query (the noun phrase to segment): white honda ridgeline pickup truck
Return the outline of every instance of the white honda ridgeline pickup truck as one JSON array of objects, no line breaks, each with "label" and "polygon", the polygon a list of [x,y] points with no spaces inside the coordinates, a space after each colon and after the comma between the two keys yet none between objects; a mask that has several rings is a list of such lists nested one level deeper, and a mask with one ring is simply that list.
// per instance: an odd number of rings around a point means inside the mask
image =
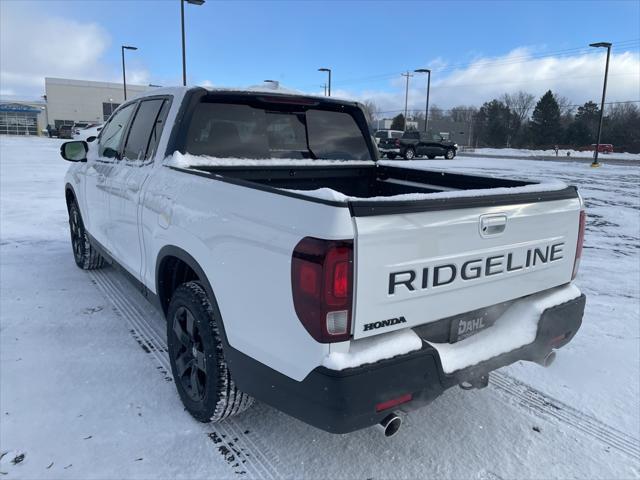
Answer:
[{"label": "white honda ridgeline pickup truck", "polygon": [[169,354],[176,387],[187,410],[199,421],[219,421],[247,409],[255,398],[320,429],[341,434],[380,423],[388,437],[402,424],[398,415],[429,403],[450,387],[479,388],[486,386],[489,372],[522,359],[548,366],[558,349],[571,341],[581,324],[586,297],[572,284],[581,256],[585,216],[581,199],[575,187],[414,169],[379,161],[360,104],[326,97],[319,98],[278,90],[213,90],[187,87],[157,90],[119,106],[96,138],[62,144],[61,155],[73,163],[64,181],[74,256],[78,267],[95,270],[107,262],[120,268],[166,316]]}]

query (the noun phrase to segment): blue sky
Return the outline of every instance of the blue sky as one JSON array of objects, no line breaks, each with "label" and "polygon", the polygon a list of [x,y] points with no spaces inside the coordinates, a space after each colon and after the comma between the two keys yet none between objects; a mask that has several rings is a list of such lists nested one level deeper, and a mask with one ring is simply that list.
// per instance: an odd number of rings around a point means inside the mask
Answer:
[{"label": "blue sky", "polygon": [[[401,71],[427,66],[434,67],[433,86],[435,96],[440,82],[443,107],[455,102],[455,95],[445,91],[461,84],[461,99],[474,104],[474,84],[508,82],[506,89],[528,88],[553,88],[563,76],[565,95],[575,94],[566,77],[584,77],[584,97],[592,97],[598,90],[597,69],[602,70],[601,60],[578,62],[567,71],[562,66],[564,60],[595,59],[601,53],[584,48],[589,42],[604,40],[623,43],[614,53],[629,52],[614,76],[626,77],[618,94],[640,98],[640,86],[633,82],[634,68],[639,77],[640,1],[580,2],[576,1],[420,2],[384,2],[294,1],[226,2],[209,0],[202,6],[185,5],[189,84],[240,85],[256,84],[267,78],[279,80],[287,86],[308,91],[319,91],[326,77],[315,70],[322,65],[333,68],[333,90],[361,98],[369,96],[384,104],[395,102],[402,89]],[[140,49],[126,54],[133,79],[166,85],[181,82],[179,0],[151,1],[25,1],[1,0],[3,22],[28,22],[34,19],[59,19],[60,36],[69,38],[68,55],[85,53],[88,62],[87,75],[105,75],[107,80],[117,80],[120,74],[120,44],[132,44]],[[74,34],[87,25],[93,26],[98,35],[93,58],[82,50],[81,41],[90,41],[91,34],[75,39]],[[3,93],[30,94],[36,90],[26,85],[22,88],[5,75],[2,83]],[[467,71],[473,62],[496,62],[494,71],[472,76]],[[15,45],[6,32],[3,37],[2,71],[19,74],[5,55],[6,40]],[[528,85],[527,67],[548,70],[535,85]],[[537,58],[557,60],[554,64],[526,63]],[[68,76],[83,74],[82,68],[72,64]],[[54,72],[41,74],[61,76],[64,72],[58,65],[52,65]],[[424,79],[412,78],[412,87],[417,89]],[[46,50],[50,40],[42,38],[41,48]],[[480,88],[485,95],[492,89]],[[64,21],[74,22],[65,28]]]}]

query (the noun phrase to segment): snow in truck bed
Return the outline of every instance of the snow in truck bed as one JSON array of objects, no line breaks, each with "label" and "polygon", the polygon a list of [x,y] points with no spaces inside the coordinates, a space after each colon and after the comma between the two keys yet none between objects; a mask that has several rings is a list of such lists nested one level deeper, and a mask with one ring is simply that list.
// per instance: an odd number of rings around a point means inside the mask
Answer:
[{"label": "snow in truck bed", "polygon": [[[288,189],[282,188],[278,190],[309,196],[317,199],[341,202],[358,201],[414,201],[430,199],[459,198],[467,198],[507,194],[538,193],[562,190],[568,186],[564,182],[555,180],[548,180],[543,182],[523,186],[480,189],[447,191],[428,193],[412,193],[389,196],[365,197],[348,196],[338,191],[326,187],[310,190]],[[248,166],[258,167],[277,166],[289,166],[294,167],[328,165],[345,165],[356,166],[371,165],[372,161],[346,160],[279,159],[255,159],[221,158],[187,154],[176,151],[164,160],[164,165],[185,169],[203,167]]]}]

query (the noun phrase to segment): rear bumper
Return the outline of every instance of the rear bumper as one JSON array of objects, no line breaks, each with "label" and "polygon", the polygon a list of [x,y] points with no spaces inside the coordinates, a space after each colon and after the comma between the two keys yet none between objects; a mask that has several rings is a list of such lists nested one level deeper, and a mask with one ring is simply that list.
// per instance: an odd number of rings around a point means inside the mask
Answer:
[{"label": "rear bumper", "polygon": [[380,153],[394,153],[399,155],[400,153],[400,148],[391,148],[379,147],[378,149]]},{"label": "rear bumper", "polygon": [[539,322],[535,342],[471,367],[457,371],[449,375],[444,373],[437,351],[424,341],[422,349],[400,356],[363,366],[340,371],[319,367],[314,370],[301,382],[295,381],[231,348],[225,353],[236,383],[240,389],[262,401],[288,414],[320,429],[334,433],[346,433],[376,424],[389,414],[390,410],[376,412],[376,405],[408,393],[412,394],[412,401],[401,406],[397,410],[409,411],[428,404],[449,388],[463,382],[476,383],[492,371],[520,360],[540,362],[552,351],[565,345],[570,341],[581,326],[585,303],[585,295],[544,311]]}]

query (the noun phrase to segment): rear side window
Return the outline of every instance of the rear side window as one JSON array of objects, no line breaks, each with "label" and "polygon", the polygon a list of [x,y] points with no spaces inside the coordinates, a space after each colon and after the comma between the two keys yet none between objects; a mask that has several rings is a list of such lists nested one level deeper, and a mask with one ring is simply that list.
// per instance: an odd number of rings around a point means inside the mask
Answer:
[{"label": "rear side window", "polygon": [[375,133],[375,137],[380,139],[387,138],[387,132],[383,131],[379,131]]},{"label": "rear side window", "polygon": [[163,103],[151,133],[151,136],[147,150],[146,158],[152,158],[155,153],[156,153],[162,132],[164,127],[171,103],[170,100],[165,100]]},{"label": "rear side window", "polygon": [[395,139],[396,138],[402,138],[403,132],[391,132],[391,137]]},{"label": "rear side window", "polygon": [[318,110],[308,110],[307,115],[307,126],[309,134],[309,147],[318,158],[331,159],[348,159],[363,160],[370,157],[365,139],[353,117],[347,113],[333,112]]},{"label": "rear side window", "polygon": [[132,160],[141,160],[148,159],[151,155],[150,142],[155,129],[159,114],[166,100],[162,99],[142,100],[133,120],[124,149],[123,157]]},{"label": "rear side window", "polygon": [[101,132],[99,143],[99,157],[114,158],[118,157],[120,147],[123,136],[130,118],[137,104],[133,103],[124,107],[115,113]]},{"label": "rear side window", "polygon": [[270,105],[264,108],[248,104],[207,102],[197,105],[189,124],[185,147],[186,152],[197,155],[203,155],[220,158],[237,158],[260,159],[278,158],[293,159],[371,159],[365,138],[354,118],[346,113],[311,108],[298,110],[294,107]]},{"label": "rear side window", "polygon": [[410,131],[412,132],[404,132],[403,137],[401,138],[410,139],[419,139],[420,137],[420,136],[419,132],[415,131]]}]

